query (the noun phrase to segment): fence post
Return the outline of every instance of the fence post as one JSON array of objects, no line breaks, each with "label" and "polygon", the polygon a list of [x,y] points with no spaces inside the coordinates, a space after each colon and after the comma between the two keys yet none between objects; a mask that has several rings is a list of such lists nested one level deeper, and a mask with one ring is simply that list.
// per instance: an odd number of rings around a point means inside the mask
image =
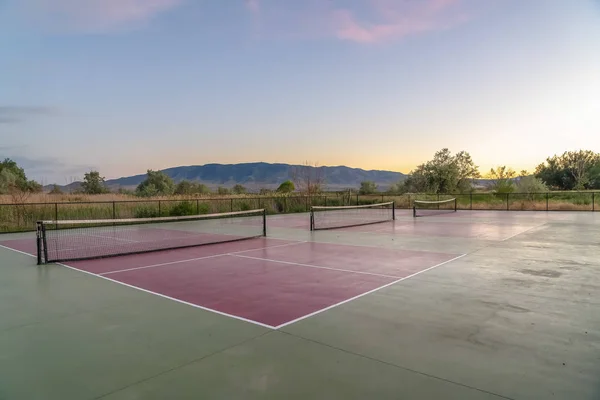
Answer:
[{"label": "fence post", "polygon": [[549,211],[549,194],[548,192],[544,193],[546,194],[546,211]]},{"label": "fence post", "polygon": [[230,211],[233,212],[233,198],[231,198],[230,201]]},{"label": "fence post", "polygon": [[161,200],[158,200],[158,214],[159,216],[163,215],[161,213]]},{"label": "fence post", "polygon": [[55,221],[58,221],[58,203],[55,203]]},{"label": "fence post", "polygon": [[356,205],[359,205],[359,194],[357,194],[356,197]]},{"label": "fence post", "polygon": [[112,218],[115,219],[116,219],[116,203],[113,199],[112,205],[113,207],[112,214]]},{"label": "fence post", "polygon": [[196,214],[199,214],[199,199],[196,199]]},{"label": "fence post", "polygon": [[592,192],[592,211],[595,211],[595,192]]},{"label": "fence post", "polygon": [[283,213],[287,213],[287,197],[284,197],[284,202]]}]

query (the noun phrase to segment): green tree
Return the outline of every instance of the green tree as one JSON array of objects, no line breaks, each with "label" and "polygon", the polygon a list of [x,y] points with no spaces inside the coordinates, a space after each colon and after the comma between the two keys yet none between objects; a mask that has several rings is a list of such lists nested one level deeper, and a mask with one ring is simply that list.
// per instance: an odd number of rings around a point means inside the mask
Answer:
[{"label": "green tree", "polygon": [[577,190],[592,189],[600,186],[600,154],[587,150],[565,152],[560,156],[556,155],[547,158],[545,162],[536,167],[535,176],[552,188],[562,190]]},{"label": "green tree", "polygon": [[175,195],[189,195],[193,194],[192,190],[193,190],[192,184],[193,183],[187,180],[183,180],[178,183],[175,187],[174,192]]},{"label": "green tree", "polygon": [[535,198],[534,194],[547,192],[548,190],[547,186],[543,183],[541,179],[537,178],[534,176],[527,174],[523,175],[523,173],[516,184],[516,192],[528,194],[528,197],[531,201]]},{"label": "green tree", "polygon": [[173,194],[175,189],[175,185],[172,179],[162,171],[147,170],[147,178],[136,187],[136,195],[143,197],[164,196],[168,196]]},{"label": "green tree", "polygon": [[372,194],[376,193],[378,188],[375,182],[369,181],[364,181],[360,183],[360,185],[359,194],[366,195]]},{"label": "green tree", "polygon": [[16,162],[9,158],[5,158],[4,161],[0,162],[0,172],[6,170],[10,172],[15,176],[15,180],[18,184],[23,185],[27,182],[27,178],[24,169],[18,166]]},{"label": "green tree", "polygon": [[174,194],[179,195],[189,195],[206,194],[210,193],[209,188],[204,184],[196,182],[192,182],[187,180],[183,180],[178,183],[175,187]]},{"label": "green tree", "polygon": [[290,193],[294,191],[295,190],[295,186],[293,182],[291,180],[287,180],[282,183],[281,183],[277,189],[277,192],[280,193]]},{"label": "green tree", "polygon": [[16,188],[17,186],[18,177],[10,170],[5,168],[6,169],[0,169],[0,194],[8,194]]},{"label": "green tree", "polygon": [[1,162],[0,163],[0,178],[3,182],[0,182],[0,190],[5,193],[17,191],[28,192],[32,193],[41,192],[43,189],[42,185],[35,181],[27,179],[24,169],[18,166],[16,162],[8,158]]},{"label": "green tree", "polygon": [[50,190],[49,194],[54,195],[58,195],[63,194],[63,192],[60,187],[56,184],[54,184],[52,189]]},{"label": "green tree", "polygon": [[515,171],[505,166],[499,166],[499,167],[491,169],[487,176],[491,181],[490,187],[494,192],[499,193],[512,193],[515,188],[514,179],[516,175]]},{"label": "green tree", "polygon": [[100,175],[98,171],[93,170],[84,174],[84,178],[81,184],[81,189],[83,193],[88,194],[100,194],[109,192],[105,185],[105,178]]},{"label": "green tree", "polygon": [[411,171],[410,175],[404,182],[404,189],[409,192],[449,193],[458,192],[464,192],[472,189],[472,184],[474,179],[481,176],[469,153],[462,151],[453,156],[448,148],[444,148],[434,154],[434,158],[427,162],[418,166],[415,170]]},{"label": "green tree", "polygon": [[241,184],[237,184],[232,188],[233,193],[239,195],[247,193],[247,189],[243,186]]}]

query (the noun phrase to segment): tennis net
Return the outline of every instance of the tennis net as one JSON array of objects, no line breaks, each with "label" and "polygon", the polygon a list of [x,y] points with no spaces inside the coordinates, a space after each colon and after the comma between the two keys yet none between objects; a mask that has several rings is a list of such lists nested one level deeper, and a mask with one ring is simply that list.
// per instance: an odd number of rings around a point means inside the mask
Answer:
[{"label": "tennis net", "polygon": [[99,258],[197,246],[249,239],[266,235],[266,214],[264,209],[247,211],[189,216],[122,219],[78,220],[37,221],[37,250],[38,264],[67,261]]},{"label": "tennis net", "polygon": [[414,200],[413,205],[413,216],[415,217],[430,216],[449,213],[457,211],[457,199],[455,198],[437,201]]},{"label": "tennis net", "polygon": [[331,229],[364,225],[391,221],[395,219],[395,202],[380,203],[368,205],[348,206],[315,206],[311,207],[310,222],[311,230],[316,230]]}]

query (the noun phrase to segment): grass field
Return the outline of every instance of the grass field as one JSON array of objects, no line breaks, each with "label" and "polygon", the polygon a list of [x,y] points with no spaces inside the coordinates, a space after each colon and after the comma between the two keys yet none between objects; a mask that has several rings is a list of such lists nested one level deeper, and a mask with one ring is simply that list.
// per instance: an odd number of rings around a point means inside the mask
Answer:
[{"label": "grass field", "polygon": [[458,209],[467,210],[555,211],[600,211],[600,193],[588,192],[547,192],[549,193],[527,194],[513,193],[509,194],[479,193],[448,195],[409,194],[401,195],[364,195],[331,193],[312,197],[294,195],[262,196],[254,194],[222,197],[217,196],[191,197],[176,196],[141,199],[137,197],[119,194],[86,195],[76,194],[51,195],[47,194],[34,194],[16,204],[11,196],[0,196],[0,232],[9,232],[30,231],[35,229],[35,222],[39,220],[73,220],[120,218],[139,218],[165,216],[176,216],[241,211],[264,208],[271,214],[305,212],[309,210],[311,205],[334,206],[372,204],[382,202],[395,201],[397,208],[405,209],[412,207],[413,200],[441,200],[456,197]]}]

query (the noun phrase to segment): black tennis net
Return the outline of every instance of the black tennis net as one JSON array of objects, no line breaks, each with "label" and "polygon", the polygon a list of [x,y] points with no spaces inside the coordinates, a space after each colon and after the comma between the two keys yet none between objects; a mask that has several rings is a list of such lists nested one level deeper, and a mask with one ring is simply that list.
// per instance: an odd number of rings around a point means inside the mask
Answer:
[{"label": "black tennis net", "polygon": [[37,236],[38,264],[65,261],[99,258],[213,244],[254,238],[266,235],[266,214],[264,209],[248,211],[177,217],[168,217],[121,219],[39,221],[37,225]]},{"label": "black tennis net", "polygon": [[449,213],[456,212],[457,210],[457,199],[455,198],[437,201],[414,200],[413,205],[413,216],[415,217],[430,216]]},{"label": "black tennis net", "polygon": [[331,229],[364,225],[391,221],[395,219],[395,202],[380,203],[368,205],[348,206],[315,206],[311,207],[310,222],[311,230],[316,230]]}]

